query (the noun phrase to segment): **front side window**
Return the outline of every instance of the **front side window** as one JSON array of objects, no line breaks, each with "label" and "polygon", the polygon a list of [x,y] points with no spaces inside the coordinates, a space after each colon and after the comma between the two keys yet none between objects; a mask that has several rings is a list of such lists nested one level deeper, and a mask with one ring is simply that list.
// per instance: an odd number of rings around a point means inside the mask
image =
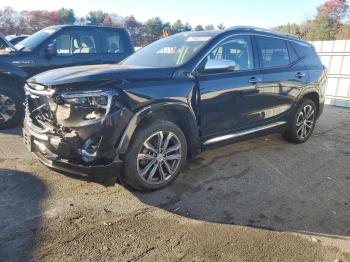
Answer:
[{"label": "front side window", "polygon": [[258,43],[260,47],[260,56],[263,69],[264,68],[278,67],[282,67],[286,66],[290,64],[290,59],[287,46],[286,41],[285,41],[281,39],[266,37],[259,37],[261,36],[257,37]]},{"label": "front side window", "polygon": [[235,71],[250,70],[254,68],[254,64],[252,46],[251,41],[249,36],[235,36],[216,47],[210,54],[207,58],[207,60],[213,59],[218,60],[229,60],[234,62],[236,66],[235,67]]},{"label": "front side window", "polygon": [[96,54],[97,52],[95,39],[92,33],[86,32],[68,32],[60,35],[55,38],[49,45],[53,47],[56,51],[57,56],[69,56],[79,54]]},{"label": "front side window", "polygon": [[115,54],[124,52],[124,48],[122,40],[122,38],[119,32],[115,31],[103,31],[102,33],[101,31],[102,37],[102,41],[104,42],[103,49],[103,53],[111,54]]},{"label": "front side window", "polygon": [[157,41],[141,49],[122,62],[122,64],[129,65],[143,66],[156,67],[160,67],[164,68],[169,67],[174,67],[182,65],[189,61],[202,48],[211,38],[211,36],[199,36],[188,34],[178,34]]}]

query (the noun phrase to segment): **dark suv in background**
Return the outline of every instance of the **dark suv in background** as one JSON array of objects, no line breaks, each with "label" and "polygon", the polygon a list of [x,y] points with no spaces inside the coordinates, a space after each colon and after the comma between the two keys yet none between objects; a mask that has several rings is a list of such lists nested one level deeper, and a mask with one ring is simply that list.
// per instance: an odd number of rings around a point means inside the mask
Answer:
[{"label": "dark suv in background", "polygon": [[191,32],[181,33],[155,42],[133,54],[118,65],[75,67],[50,71],[31,78],[25,88],[27,93],[27,108],[24,131],[25,142],[30,151],[34,152],[44,164],[55,169],[80,175],[113,179],[119,176],[122,181],[138,190],[156,190],[169,184],[178,176],[188,157],[193,157],[208,147],[227,144],[279,131],[289,142],[302,143],[310,138],[318,118],[323,112],[326,71],[312,45],[289,35],[279,34],[256,28],[236,27],[223,31]]},{"label": "dark suv in background", "polygon": [[30,77],[44,71],[57,68],[72,66],[96,64],[115,63],[119,62],[134,52],[129,35],[126,30],[106,27],[78,26],[53,26],[44,29],[18,43],[15,47],[9,48],[0,52],[0,129],[12,127],[20,122],[23,118],[24,112],[23,108],[24,96],[23,88],[26,80]]}]

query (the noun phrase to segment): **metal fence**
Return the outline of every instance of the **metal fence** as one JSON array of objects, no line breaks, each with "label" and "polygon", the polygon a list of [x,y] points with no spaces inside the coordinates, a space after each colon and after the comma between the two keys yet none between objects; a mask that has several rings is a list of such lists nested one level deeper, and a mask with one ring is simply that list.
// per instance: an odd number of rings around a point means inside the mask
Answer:
[{"label": "metal fence", "polygon": [[350,40],[338,40],[334,41],[316,41],[311,43],[315,46],[317,52],[321,59],[324,65],[328,68],[329,72],[326,93],[326,104],[345,107],[350,107]]}]

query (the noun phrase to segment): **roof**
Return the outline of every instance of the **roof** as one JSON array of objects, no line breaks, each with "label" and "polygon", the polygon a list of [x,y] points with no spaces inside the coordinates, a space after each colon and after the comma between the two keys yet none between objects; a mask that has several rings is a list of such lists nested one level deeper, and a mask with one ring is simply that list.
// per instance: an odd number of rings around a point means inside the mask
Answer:
[{"label": "roof", "polygon": [[249,32],[259,34],[257,33],[262,33],[267,36],[277,36],[285,39],[304,43],[309,44],[309,43],[301,39],[294,35],[280,32],[273,31],[273,30],[256,27],[244,26],[234,26],[236,27],[231,27],[225,30],[221,30],[193,31],[182,32],[178,34],[184,34],[200,36],[210,36],[214,37],[221,34],[233,32],[241,33],[242,32]]},{"label": "roof", "polygon": [[291,40],[299,42],[301,42],[309,44],[309,43],[301,39],[294,35],[286,33],[273,31],[273,30],[263,28],[247,26],[237,26],[226,29],[225,31],[229,32],[234,31],[248,31],[256,33],[263,33],[267,35],[268,36],[276,36],[281,37],[287,40]]},{"label": "roof", "polygon": [[188,31],[177,33],[180,34],[186,35],[201,36],[213,36],[220,35],[218,34],[225,32],[222,30],[205,30],[203,31]]},{"label": "roof", "polygon": [[123,28],[109,27],[105,26],[91,25],[52,25],[54,26],[50,26],[46,28],[58,29],[57,30],[64,28],[83,28],[81,27],[88,28],[107,28],[117,30],[126,30]]}]

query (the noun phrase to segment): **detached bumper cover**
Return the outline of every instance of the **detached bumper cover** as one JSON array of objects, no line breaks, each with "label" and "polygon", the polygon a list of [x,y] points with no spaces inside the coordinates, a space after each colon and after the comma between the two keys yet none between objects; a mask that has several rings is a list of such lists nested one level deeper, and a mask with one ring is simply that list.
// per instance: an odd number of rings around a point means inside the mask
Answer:
[{"label": "detached bumper cover", "polygon": [[[123,161],[115,161],[109,164],[103,165],[86,165],[68,162],[67,160],[61,159],[53,152],[46,146],[45,136],[38,134],[25,124],[23,132],[25,140],[29,138],[25,137],[30,133],[31,144],[30,151],[35,154],[40,161],[46,166],[55,170],[60,171],[64,173],[86,178],[92,180],[104,183],[104,184],[111,185],[115,183],[121,171],[123,165]],[[26,145],[28,143],[25,141]]]},{"label": "detached bumper cover", "polygon": [[88,166],[78,165],[58,160],[46,158],[40,151],[34,152],[37,157],[41,163],[48,167],[58,171],[77,176],[86,178],[100,182],[105,183],[103,184],[111,185],[115,183],[121,171],[122,165],[123,167],[123,162],[115,162],[111,164],[104,166]]}]

